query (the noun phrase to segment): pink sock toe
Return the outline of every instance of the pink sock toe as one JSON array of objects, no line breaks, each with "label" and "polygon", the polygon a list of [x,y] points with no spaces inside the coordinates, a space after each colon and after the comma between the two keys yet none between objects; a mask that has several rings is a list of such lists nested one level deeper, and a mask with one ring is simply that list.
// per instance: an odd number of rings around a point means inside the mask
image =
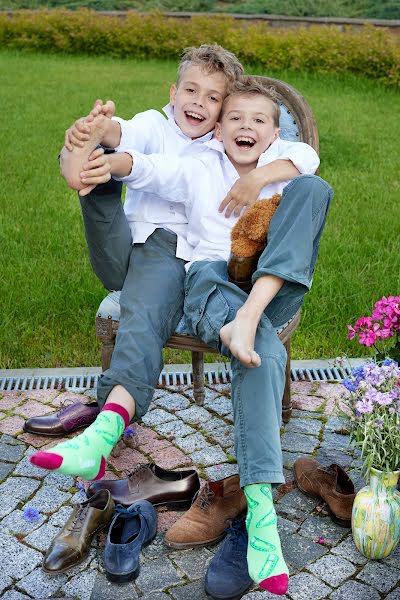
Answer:
[{"label": "pink sock toe", "polygon": [[282,595],[286,593],[288,589],[288,584],[289,580],[288,575],[284,573],[279,575],[270,577],[264,580],[259,583],[259,587],[270,592],[270,593],[278,595]]},{"label": "pink sock toe", "polygon": [[57,454],[49,452],[42,452],[40,451],[33,454],[30,458],[30,462],[34,465],[45,469],[52,470],[58,469],[62,465],[63,457]]},{"label": "pink sock toe", "polygon": [[102,455],[99,471],[98,474],[96,476],[93,480],[98,480],[103,478],[105,474],[106,466],[106,461]]}]

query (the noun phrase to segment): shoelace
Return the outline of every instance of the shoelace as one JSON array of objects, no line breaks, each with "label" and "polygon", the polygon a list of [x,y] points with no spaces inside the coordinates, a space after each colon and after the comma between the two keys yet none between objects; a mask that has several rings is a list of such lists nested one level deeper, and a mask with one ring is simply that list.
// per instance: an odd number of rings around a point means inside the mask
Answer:
[{"label": "shoelace", "polygon": [[63,413],[67,408],[73,404],[73,401],[71,400],[65,399],[67,400],[61,400],[60,404],[59,409],[57,412],[59,415]]},{"label": "shoelace", "polygon": [[80,510],[78,510],[74,521],[72,524],[71,530],[74,532],[79,532],[82,526],[88,510],[89,506],[87,505],[81,505],[81,506]]},{"label": "shoelace", "polygon": [[126,518],[124,519],[130,518],[133,516],[141,516],[142,512],[140,507],[135,508],[132,506],[128,508],[126,508],[119,504],[115,507],[114,511],[114,515],[116,513],[122,518]]},{"label": "shoelace", "polygon": [[193,500],[192,504],[198,505],[202,510],[206,510],[210,505],[211,502],[215,495],[213,491],[209,487],[206,483],[203,488],[197,492]]},{"label": "shoelace", "polygon": [[243,528],[241,523],[237,522],[232,522],[226,530],[228,536],[230,536],[233,541],[234,545],[237,545],[241,541],[247,544],[247,533],[245,528]]},{"label": "shoelace", "polygon": [[133,468],[133,470],[128,474],[128,478],[129,478],[139,472],[148,468],[149,465],[146,463],[141,463],[137,465]]}]

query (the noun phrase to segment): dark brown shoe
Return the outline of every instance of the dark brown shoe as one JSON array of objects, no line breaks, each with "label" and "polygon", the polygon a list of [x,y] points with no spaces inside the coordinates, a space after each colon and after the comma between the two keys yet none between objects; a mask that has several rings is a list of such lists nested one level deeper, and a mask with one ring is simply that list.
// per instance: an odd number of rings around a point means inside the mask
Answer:
[{"label": "dark brown shoe", "polygon": [[251,257],[239,257],[231,253],[227,268],[228,270],[229,281],[235,284],[243,290],[248,293],[251,291],[252,285],[251,279],[254,272],[256,270],[259,258],[263,252],[259,252]]},{"label": "dark brown shoe", "polygon": [[89,497],[100,490],[109,490],[116,504],[121,504],[125,506],[129,506],[141,500],[147,500],[155,506],[167,506],[171,509],[182,510],[189,507],[200,486],[199,478],[196,470],[172,471],[165,470],[153,463],[137,465],[127,478],[120,480],[103,480],[92,483],[87,491]]},{"label": "dark brown shoe", "polygon": [[307,495],[322,498],[327,504],[332,520],[339,525],[345,527],[351,527],[351,518],[352,508],[355,496],[355,491],[353,483],[345,471],[338,464],[333,464],[328,467],[324,466],[316,460],[305,458],[300,458],[295,461],[294,466],[294,475],[298,488]]},{"label": "dark brown shoe", "polygon": [[218,542],[225,534],[225,530],[233,519],[247,510],[246,498],[240,486],[238,474],[216,482],[206,483],[188,511],[166,532],[165,543],[172,548],[183,549],[204,546]]},{"label": "dark brown shoe", "polygon": [[111,520],[115,505],[108,491],[101,491],[90,499],[81,504],[75,506],[71,515],[61,532],[56,535],[51,544],[45,556],[42,566],[43,570],[49,574],[56,574],[61,573],[69,569],[82,562],[88,555],[92,539],[98,532],[107,527]]},{"label": "dark brown shoe", "polygon": [[84,404],[80,402],[76,402],[54,413],[47,415],[29,418],[25,423],[23,427],[24,431],[28,433],[50,436],[64,436],[79,429],[86,427],[92,424],[99,414],[100,410],[96,402],[92,402],[88,404]]}]

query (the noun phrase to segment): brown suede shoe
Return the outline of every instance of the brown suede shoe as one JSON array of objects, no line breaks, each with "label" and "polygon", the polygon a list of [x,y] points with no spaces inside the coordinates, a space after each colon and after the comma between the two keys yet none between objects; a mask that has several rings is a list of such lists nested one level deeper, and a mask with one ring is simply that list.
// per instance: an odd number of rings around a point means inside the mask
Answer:
[{"label": "brown suede shoe", "polygon": [[306,458],[300,458],[295,461],[294,466],[294,475],[298,488],[307,495],[322,498],[327,504],[332,520],[339,525],[343,527],[350,527],[352,508],[355,496],[355,491],[353,483],[345,471],[338,464],[333,464],[328,467],[324,466],[315,460]]},{"label": "brown suede shoe", "polygon": [[173,548],[182,549],[203,546],[217,542],[224,536],[226,528],[231,520],[235,518],[246,510],[247,505],[244,493],[240,487],[238,474],[216,482],[206,483],[200,491],[189,510],[167,531],[165,539],[167,545]]},{"label": "brown suede shoe", "polygon": [[69,569],[82,562],[88,555],[92,539],[98,532],[107,527],[112,517],[115,505],[108,491],[104,490],[94,496],[89,500],[75,506],[71,515],[61,531],[56,536],[53,540],[45,556],[42,566],[43,570],[48,574],[59,574]]}]

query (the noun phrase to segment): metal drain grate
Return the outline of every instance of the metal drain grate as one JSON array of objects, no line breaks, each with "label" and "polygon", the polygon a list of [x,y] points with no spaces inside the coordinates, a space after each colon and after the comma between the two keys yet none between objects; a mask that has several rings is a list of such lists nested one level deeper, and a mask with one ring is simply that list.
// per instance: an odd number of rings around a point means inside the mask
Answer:
[{"label": "metal drain grate", "polygon": [[[28,375],[26,370],[21,370],[21,375],[16,371],[3,371],[0,377],[0,391],[57,390],[65,390],[78,392],[96,388],[101,373],[100,369],[86,369],[85,374],[80,374],[78,369],[64,369],[59,374],[50,369],[42,369],[39,374]],[[292,361],[291,376],[292,381],[341,381],[351,374],[351,368],[358,364],[362,364],[363,360],[352,360],[348,367],[333,367],[328,365],[333,361],[315,361],[318,365],[313,366],[313,361]],[[167,386],[192,385],[192,373],[189,365],[170,366],[161,373],[158,385]],[[209,364],[205,363],[205,382],[209,384],[231,383],[231,372],[229,363],[217,363]]]}]

